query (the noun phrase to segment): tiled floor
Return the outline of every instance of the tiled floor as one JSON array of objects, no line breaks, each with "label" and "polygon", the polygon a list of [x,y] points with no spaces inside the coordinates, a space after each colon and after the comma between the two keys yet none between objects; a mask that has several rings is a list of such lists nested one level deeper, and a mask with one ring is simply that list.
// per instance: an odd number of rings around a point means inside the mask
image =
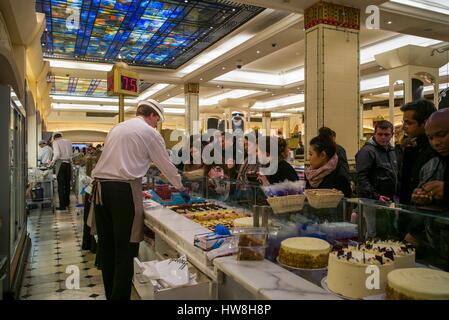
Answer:
[{"label": "tiled floor", "polygon": [[[105,296],[101,273],[94,265],[95,255],[87,251],[82,251],[81,247],[83,223],[83,216],[76,214],[72,207],[69,212],[58,212],[54,213],[50,210],[33,210],[29,216],[28,227],[32,242],[32,246],[20,295],[21,299],[36,300],[104,300]],[[72,272],[71,268],[79,270],[80,288],[70,289],[66,286],[71,287]],[[134,289],[132,299],[138,299]]]}]

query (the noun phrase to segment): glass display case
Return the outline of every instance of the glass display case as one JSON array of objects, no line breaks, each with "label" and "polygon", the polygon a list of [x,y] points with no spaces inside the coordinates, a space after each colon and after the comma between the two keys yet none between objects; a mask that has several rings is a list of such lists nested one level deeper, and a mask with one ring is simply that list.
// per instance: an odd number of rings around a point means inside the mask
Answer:
[{"label": "glass display case", "polygon": [[[268,215],[268,246],[266,252],[266,258],[276,263],[280,244],[286,238],[305,236],[320,238],[329,242],[333,245],[345,245],[351,242],[361,242],[371,239],[406,241],[416,246],[416,257],[417,263],[434,267],[445,270],[449,270],[449,209],[432,207],[407,206],[394,203],[384,203],[373,200],[357,198],[343,198],[338,204],[331,208],[316,208],[306,199],[302,208],[288,213],[275,213],[268,203],[259,183],[255,181],[242,185],[241,181],[221,178],[212,178],[201,176],[196,178],[184,177],[183,183],[193,195],[202,197],[208,200],[217,201],[233,207],[239,207],[250,210],[254,213],[253,208],[257,207],[259,211],[264,212]],[[153,183],[164,183],[163,178],[153,171],[147,179]]]}]

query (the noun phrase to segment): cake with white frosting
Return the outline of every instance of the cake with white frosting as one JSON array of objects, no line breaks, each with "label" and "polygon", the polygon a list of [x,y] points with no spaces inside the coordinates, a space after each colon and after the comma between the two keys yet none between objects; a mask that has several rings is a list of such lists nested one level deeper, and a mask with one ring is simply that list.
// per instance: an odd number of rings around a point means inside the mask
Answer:
[{"label": "cake with white frosting", "polygon": [[327,282],[328,288],[333,292],[348,298],[359,299],[369,296],[383,294],[385,291],[387,283],[387,276],[390,271],[394,270],[395,264],[392,259],[386,257],[383,252],[379,252],[374,249],[369,253],[356,247],[350,247],[343,249],[339,249],[330,253],[329,256]]},{"label": "cake with white frosting", "polygon": [[314,269],[327,267],[329,253],[331,248],[329,243],[320,239],[308,237],[295,237],[284,240],[281,243],[279,254],[279,262],[285,265],[297,268]]},{"label": "cake with white frosting", "polygon": [[405,269],[396,269],[388,274],[387,299],[394,300],[449,300],[449,273],[443,271],[424,268],[407,268]]},{"label": "cake with white frosting", "polygon": [[393,258],[395,262],[395,268],[414,268],[416,264],[415,263],[415,251],[414,247],[410,244],[400,242],[396,241],[386,240],[388,241],[369,241],[365,242],[364,246],[368,252],[372,249],[374,249],[377,251],[384,252],[387,257],[389,252],[392,252],[394,256]]}]

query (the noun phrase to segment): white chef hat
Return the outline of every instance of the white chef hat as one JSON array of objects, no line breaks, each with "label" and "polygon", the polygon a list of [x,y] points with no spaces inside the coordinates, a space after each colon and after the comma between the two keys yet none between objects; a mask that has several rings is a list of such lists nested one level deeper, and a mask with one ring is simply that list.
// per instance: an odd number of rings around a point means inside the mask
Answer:
[{"label": "white chef hat", "polygon": [[137,109],[138,108],[142,105],[146,105],[151,107],[159,116],[162,122],[163,121],[165,120],[164,113],[164,108],[160,103],[155,100],[151,99],[149,99],[147,100],[139,101],[137,105]]}]

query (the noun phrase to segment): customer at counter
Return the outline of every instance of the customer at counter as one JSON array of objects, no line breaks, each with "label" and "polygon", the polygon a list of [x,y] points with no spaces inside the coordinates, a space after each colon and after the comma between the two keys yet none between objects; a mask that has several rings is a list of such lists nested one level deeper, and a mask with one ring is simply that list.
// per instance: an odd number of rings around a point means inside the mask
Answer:
[{"label": "customer at counter", "polygon": [[342,191],[345,197],[351,197],[352,193],[349,179],[343,163],[339,161],[339,158],[336,152],[336,144],[328,136],[317,136],[310,141],[308,153],[308,158],[311,165],[305,170],[306,188],[329,189],[336,189]]},{"label": "customer at counter", "polygon": [[349,172],[349,166],[347,158],[346,150],[341,145],[337,144],[336,139],[336,132],[333,130],[327,127],[321,127],[318,133],[319,135],[332,140],[335,144],[336,148],[336,153],[338,157],[340,165],[349,179],[350,179]]},{"label": "customer at counter", "polygon": [[107,300],[130,299],[133,273],[133,258],[138,255],[139,244],[143,239],[143,227],[144,223],[142,189],[142,178],[147,173],[150,163],[154,163],[175,188],[179,189],[186,201],[190,200],[181,182],[181,177],[168,156],[163,138],[156,129],[158,122],[164,121],[164,113],[162,105],[153,100],[138,102],[137,107],[136,117],[121,123],[112,128],[106,138],[102,154],[96,166],[92,172],[92,176],[95,180],[92,200],[94,211],[89,214],[90,227],[98,232],[99,245],[101,252],[102,273],[106,296]]},{"label": "customer at counter", "polygon": [[432,114],[427,123],[425,128],[427,136],[433,148],[438,154],[426,163],[421,170],[419,187],[413,191],[412,202],[419,204],[429,204],[433,203],[444,208],[449,209],[449,109],[443,109]]},{"label": "customer at counter", "polygon": [[[412,200],[415,204],[422,205],[427,205],[433,207],[427,209],[434,209],[436,214],[440,210],[447,213],[449,210],[449,109],[442,109],[432,114],[426,123],[425,130],[428,138],[433,148],[437,153],[437,156],[433,158],[424,165],[420,173],[420,180],[419,187],[415,189],[412,196]],[[427,247],[430,251],[429,256],[437,258],[434,263],[446,270],[449,270],[449,249],[448,245],[449,235],[449,224],[443,219],[425,218],[423,225],[424,240],[417,234],[408,234],[405,239],[416,244],[418,248]],[[415,232],[420,231],[415,229]]]},{"label": "customer at counter", "polygon": [[[384,202],[392,201],[396,193],[398,178],[398,168],[395,151],[390,142],[393,136],[394,130],[393,126],[389,121],[383,120],[376,124],[374,135],[363,147],[356,155],[357,187],[358,196],[362,198],[372,199]],[[380,215],[376,217],[376,209],[372,208],[364,207],[364,215],[366,219],[367,227],[367,232],[366,236],[370,238],[380,236],[378,229],[382,228],[383,235],[391,238],[393,231],[393,221],[386,221],[376,224],[376,219],[380,219]]]},{"label": "customer at counter", "polygon": [[[411,199],[414,189],[418,187],[420,176],[420,172],[423,166],[431,159],[437,155],[431,146],[425,132],[425,126],[428,119],[436,110],[435,106],[431,101],[424,99],[420,99],[406,104],[401,107],[403,114],[403,130],[409,140],[408,144],[404,149],[402,156],[402,161],[399,165],[401,169],[400,180],[400,191],[399,195],[400,203],[408,205],[411,203]],[[422,230],[422,220],[412,215],[400,213],[398,217],[398,227],[401,237],[408,236],[408,241],[411,241],[410,237],[414,230]]]},{"label": "customer at counter", "polygon": [[[295,170],[286,160],[289,154],[289,150],[285,139],[278,137],[274,138],[268,136],[264,138],[265,142],[266,150],[261,150],[259,146],[258,156],[267,159],[271,163],[274,161],[278,161],[277,172],[271,175],[260,175],[259,178],[260,182],[264,185],[274,184],[277,183],[284,182],[285,180],[290,181],[298,181],[299,179],[298,175]],[[271,151],[272,147],[272,139],[276,141],[278,145],[278,153],[274,155]]]}]

